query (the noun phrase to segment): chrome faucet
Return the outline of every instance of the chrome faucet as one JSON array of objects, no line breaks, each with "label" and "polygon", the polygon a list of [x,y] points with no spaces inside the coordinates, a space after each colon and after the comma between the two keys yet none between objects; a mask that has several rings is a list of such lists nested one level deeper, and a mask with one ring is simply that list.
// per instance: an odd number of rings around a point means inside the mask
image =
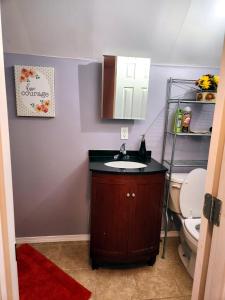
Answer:
[{"label": "chrome faucet", "polygon": [[123,143],[120,147],[119,154],[115,155],[114,158],[116,160],[125,159],[129,159],[129,157],[130,156],[126,155],[126,150],[125,145],[127,144]]},{"label": "chrome faucet", "polygon": [[126,147],[125,149],[126,144],[124,143],[123,143],[120,148],[120,152],[122,155],[126,155]]}]

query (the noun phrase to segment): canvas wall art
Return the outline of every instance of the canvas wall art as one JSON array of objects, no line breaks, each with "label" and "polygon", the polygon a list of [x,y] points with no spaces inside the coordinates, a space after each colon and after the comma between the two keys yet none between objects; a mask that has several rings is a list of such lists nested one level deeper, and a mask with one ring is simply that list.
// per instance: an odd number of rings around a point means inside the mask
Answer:
[{"label": "canvas wall art", "polygon": [[18,65],[14,66],[15,70],[16,97],[17,112],[17,116],[42,117],[55,117],[55,106],[54,83],[54,68],[50,67],[31,66]]}]

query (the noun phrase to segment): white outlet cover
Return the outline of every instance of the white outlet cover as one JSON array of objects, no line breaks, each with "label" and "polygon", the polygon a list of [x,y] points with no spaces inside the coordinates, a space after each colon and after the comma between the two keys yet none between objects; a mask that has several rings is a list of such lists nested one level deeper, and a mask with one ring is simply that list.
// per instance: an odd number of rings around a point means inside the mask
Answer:
[{"label": "white outlet cover", "polygon": [[128,127],[121,127],[121,140],[127,140],[128,138]]}]

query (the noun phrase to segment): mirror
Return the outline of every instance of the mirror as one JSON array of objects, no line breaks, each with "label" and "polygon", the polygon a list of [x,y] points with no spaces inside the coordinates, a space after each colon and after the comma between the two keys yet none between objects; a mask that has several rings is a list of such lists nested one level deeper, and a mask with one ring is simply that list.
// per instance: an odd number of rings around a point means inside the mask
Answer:
[{"label": "mirror", "polygon": [[148,96],[149,80],[150,62],[150,58],[140,58],[134,57],[114,56],[104,55],[102,82],[102,99],[101,116],[105,119],[128,119],[143,120],[145,119]]}]

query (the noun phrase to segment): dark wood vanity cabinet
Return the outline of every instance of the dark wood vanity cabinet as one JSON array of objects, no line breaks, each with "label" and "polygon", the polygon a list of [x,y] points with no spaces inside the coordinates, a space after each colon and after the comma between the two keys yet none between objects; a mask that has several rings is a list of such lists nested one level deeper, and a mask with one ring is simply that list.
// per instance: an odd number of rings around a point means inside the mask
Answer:
[{"label": "dark wood vanity cabinet", "polygon": [[154,264],[156,256],[159,251],[163,195],[165,178],[165,173],[161,173],[142,175],[111,174],[96,172],[92,172],[92,179],[91,219],[91,232],[90,253],[93,269],[102,263],[125,263],[146,262],[150,265]]}]

